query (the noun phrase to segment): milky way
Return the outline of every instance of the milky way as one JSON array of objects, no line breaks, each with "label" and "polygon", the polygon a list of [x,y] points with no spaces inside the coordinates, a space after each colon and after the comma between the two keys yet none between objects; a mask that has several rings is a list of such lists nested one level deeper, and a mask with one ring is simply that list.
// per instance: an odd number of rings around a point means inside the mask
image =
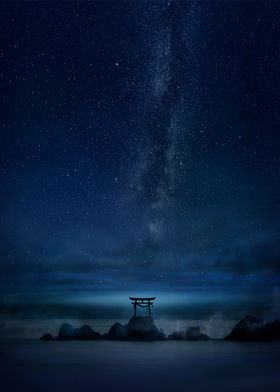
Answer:
[{"label": "milky way", "polygon": [[[0,268],[2,313],[10,315],[46,314],[80,314],[81,307],[102,297],[104,306],[112,296],[145,293],[156,295],[171,306],[164,311],[170,315],[176,309],[185,315],[209,316],[218,313],[232,318],[249,311],[259,313],[277,313],[279,305],[279,219],[280,215],[279,186],[279,84],[279,8],[276,2],[248,2],[120,1],[116,2],[30,2],[1,2],[1,47],[1,215]],[[90,316],[100,317],[98,305]]]}]

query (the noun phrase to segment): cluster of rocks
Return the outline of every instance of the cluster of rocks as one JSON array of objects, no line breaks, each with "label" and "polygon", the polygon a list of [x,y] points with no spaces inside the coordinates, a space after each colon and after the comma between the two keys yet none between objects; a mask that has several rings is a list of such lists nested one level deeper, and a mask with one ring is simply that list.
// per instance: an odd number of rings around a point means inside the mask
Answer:
[{"label": "cluster of rocks", "polygon": [[45,333],[41,338],[41,340],[55,340],[53,339],[62,340],[91,340],[98,339],[102,338],[100,333],[93,330],[90,326],[86,325],[84,325],[79,328],[73,328],[73,326],[72,325],[68,323],[64,323],[59,329],[58,335],[56,339],[49,333]]},{"label": "cluster of rocks", "polygon": [[[146,317],[132,317],[127,324],[123,325],[119,323],[115,323],[105,335],[95,331],[89,325],[84,325],[79,328],[74,328],[68,323],[63,324],[59,330],[58,335],[55,339],[51,334],[47,333],[42,336],[40,340],[95,340],[100,339],[126,341],[152,341],[173,340],[183,340],[187,341],[210,340],[209,336],[201,332],[199,327],[188,327],[184,330],[176,331],[166,337],[163,331],[156,326],[152,318]],[[239,322],[238,322],[229,335],[224,338],[225,340],[240,341],[269,341],[280,340],[280,321],[264,322],[262,319],[251,316],[247,316]]]},{"label": "cluster of rocks", "polygon": [[248,315],[237,324],[233,329],[229,335],[225,337],[225,340],[242,341],[273,341],[280,340],[280,320],[276,320],[271,322],[266,322],[262,319]]},{"label": "cluster of rocks", "polygon": [[208,340],[210,339],[208,335],[201,333],[200,328],[198,327],[187,327],[186,330],[180,331],[176,331],[170,334],[167,338],[167,339],[172,340]]},{"label": "cluster of rocks", "polygon": [[47,333],[42,336],[40,340],[94,340],[101,339],[127,341],[161,341],[166,339],[173,340],[207,340],[210,338],[206,335],[201,333],[199,327],[189,327],[184,331],[173,332],[166,338],[164,332],[156,326],[152,318],[146,317],[132,317],[127,324],[123,325],[119,323],[115,323],[109,330],[108,333],[102,335],[98,332],[94,331],[90,326],[86,325],[79,328],[73,328],[68,322],[62,325],[59,330],[57,338],[54,338],[51,334]]},{"label": "cluster of rocks", "polygon": [[72,324],[64,323],[60,328],[58,334],[58,339],[60,340],[79,339],[83,340],[96,339],[100,339],[101,336],[99,332],[94,331],[90,326],[86,325],[84,325],[79,328],[74,328],[70,325]]}]

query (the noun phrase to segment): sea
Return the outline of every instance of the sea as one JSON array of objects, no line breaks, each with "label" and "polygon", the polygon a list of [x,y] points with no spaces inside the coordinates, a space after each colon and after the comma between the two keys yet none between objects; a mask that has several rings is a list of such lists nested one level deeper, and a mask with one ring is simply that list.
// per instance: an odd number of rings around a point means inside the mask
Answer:
[{"label": "sea", "polygon": [[280,391],[280,342],[268,343],[241,343],[218,340],[192,342],[188,341],[138,342],[86,341],[41,341],[38,339],[1,337],[0,342],[0,392],[115,392],[217,392],[257,392]]},{"label": "sea", "polygon": [[109,319],[16,319],[2,320],[0,324],[0,392],[7,392],[65,392],[102,392],[113,391],[128,392],[148,391],[211,392],[252,391],[257,392],[276,391],[280,390],[280,342],[268,343],[241,343],[224,341],[223,337],[229,333],[238,320],[227,320],[217,317],[207,320],[169,319],[159,318],[155,320],[156,325],[164,330],[167,335],[173,331],[184,329],[188,326],[199,326],[202,332],[208,334],[213,340],[196,342],[184,341],[139,342],[85,341],[40,341],[40,336],[47,331],[56,336],[61,323],[70,322],[75,328],[85,324],[90,325],[95,330],[105,334],[116,321],[124,324],[128,321],[124,319],[115,320]]}]

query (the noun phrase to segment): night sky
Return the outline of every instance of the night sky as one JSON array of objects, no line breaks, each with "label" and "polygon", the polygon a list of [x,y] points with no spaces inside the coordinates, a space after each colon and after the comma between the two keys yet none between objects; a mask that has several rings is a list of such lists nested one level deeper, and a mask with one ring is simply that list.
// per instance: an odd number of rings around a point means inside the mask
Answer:
[{"label": "night sky", "polygon": [[121,314],[118,306],[130,309],[128,295],[156,295],[158,308],[165,316],[208,317],[217,314],[231,318],[248,312],[276,315],[279,311],[280,273],[280,23],[280,2],[236,2],[136,1],[55,2],[1,2],[1,48],[0,52],[1,126],[0,306],[1,317],[109,317]]}]

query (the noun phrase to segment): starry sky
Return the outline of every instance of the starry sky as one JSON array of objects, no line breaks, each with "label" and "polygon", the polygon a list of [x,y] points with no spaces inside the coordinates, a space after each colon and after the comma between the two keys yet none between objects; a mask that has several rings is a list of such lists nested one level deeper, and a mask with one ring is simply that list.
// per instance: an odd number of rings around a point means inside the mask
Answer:
[{"label": "starry sky", "polygon": [[210,2],[122,0],[86,2],[1,2],[1,38],[0,63],[1,109],[0,270],[0,294],[1,314],[5,317],[44,317],[68,316],[109,317],[120,314],[120,307],[129,307],[128,295],[156,295],[161,314],[173,316],[206,317],[219,313],[227,317],[236,317],[244,312],[275,314],[279,311],[280,259],[280,182],[279,173],[280,151],[280,2]]}]

